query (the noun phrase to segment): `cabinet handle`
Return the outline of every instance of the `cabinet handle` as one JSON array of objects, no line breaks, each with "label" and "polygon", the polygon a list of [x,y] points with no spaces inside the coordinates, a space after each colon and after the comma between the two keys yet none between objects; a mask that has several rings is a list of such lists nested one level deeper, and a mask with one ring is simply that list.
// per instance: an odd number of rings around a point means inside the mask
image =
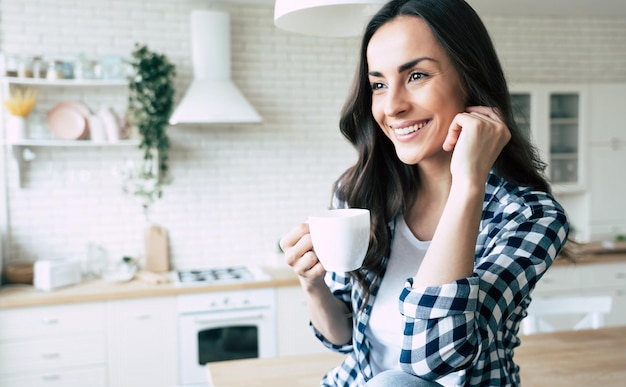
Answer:
[{"label": "cabinet handle", "polygon": [[626,278],[626,273],[625,273],[620,272],[616,274],[615,278],[619,279],[623,279]]},{"label": "cabinet handle", "polygon": [[59,320],[56,318],[47,318],[43,317],[41,322],[45,325],[55,325],[59,323]]},{"label": "cabinet handle", "polygon": [[60,375],[56,374],[51,374],[47,375],[43,375],[42,378],[45,381],[56,381],[61,379]]},{"label": "cabinet handle", "polygon": [[60,354],[57,352],[53,352],[55,353],[44,353],[40,356],[43,356],[41,357],[48,360],[60,358]]},{"label": "cabinet handle", "polygon": [[237,320],[237,321],[245,319],[254,320],[259,320],[264,318],[266,316],[263,314],[254,314],[256,315],[251,315],[239,316],[231,318],[226,317],[222,318],[208,319],[195,319],[194,321],[196,324],[204,326],[207,325],[232,321]]},{"label": "cabinet handle", "polygon": [[152,316],[149,314],[140,314],[135,316],[135,318],[138,320],[147,320],[151,319]]},{"label": "cabinet handle", "polygon": [[609,141],[611,150],[616,151],[618,151],[621,147],[621,142],[619,138],[615,137],[611,137]]}]

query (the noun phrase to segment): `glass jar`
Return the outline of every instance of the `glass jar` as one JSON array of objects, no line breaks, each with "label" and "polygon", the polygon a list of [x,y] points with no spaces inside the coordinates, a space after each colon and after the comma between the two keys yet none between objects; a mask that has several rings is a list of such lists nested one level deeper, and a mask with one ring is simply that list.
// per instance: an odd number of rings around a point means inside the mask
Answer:
[{"label": "glass jar", "polygon": [[56,60],[48,60],[46,67],[46,78],[50,80],[63,79],[64,77],[63,66],[63,62]]},{"label": "glass jar", "polygon": [[10,55],[5,57],[5,62],[6,76],[9,77],[16,77],[18,76],[19,66],[19,58],[15,56]]},{"label": "glass jar", "polygon": [[18,69],[18,77],[25,78],[33,78],[33,58],[31,57],[25,57],[19,62]]}]

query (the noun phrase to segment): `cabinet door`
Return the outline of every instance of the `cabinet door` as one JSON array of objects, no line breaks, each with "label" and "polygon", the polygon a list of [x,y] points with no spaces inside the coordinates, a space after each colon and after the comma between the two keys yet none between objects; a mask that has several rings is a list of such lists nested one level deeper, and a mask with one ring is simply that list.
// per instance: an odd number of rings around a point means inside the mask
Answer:
[{"label": "cabinet door", "polygon": [[623,114],[626,107],[626,84],[597,84],[591,86],[591,96],[590,100],[591,114],[589,139],[591,143],[596,143],[607,144],[620,138],[623,143],[626,139],[626,134],[624,131]]},{"label": "cabinet door", "polygon": [[550,167],[549,171],[550,177],[553,183],[565,184],[577,184],[581,182],[580,167],[581,162],[580,151],[581,150],[580,141],[581,136],[580,127],[581,96],[579,92],[571,91],[569,92],[550,92],[549,97],[550,111],[549,120],[550,146],[549,151],[550,157],[548,161]]},{"label": "cabinet door", "polygon": [[530,92],[519,91],[511,93],[511,101],[514,118],[520,129],[525,136],[532,141],[534,141],[531,130],[531,104],[532,98]]},{"label": "cabinet door", "polygon": [[174,297],[158,297],[116,301],[108,301],[109,363],[110,386],[121,387],[147,386],[160,387],[172,386],[177,383],[178,362],[176,305]]},{"label": "cabinet door", "polygon": [[623,169],[626,164],[626,146],[621,148],[615,149],[610,146],[595,145],[590,148],[590,161],[589,165],[590,175],[590,218],[592,223],[604,223],[608,222],[619,223],[626,223],[626,206],[625,202],[626,192],[626,180]]},{"label": "cabinet door", "polygon": [[516,122],[524,134],[528,136],[538,149],[542,160],[548,164],[546,172],[552,183],[556,184],[555,191],[568,192],[579,191],[583,189],[585,181],[584,168],[584,142],[585,134],[583,130],[586,126],[587,94],[586,87],[582,85],[531,84],[511,86],[511,100],[514,117]]},{"label": "cabinet door", "polygon": [[278,349],[278,356],[296,355],[323,352],[328,351],[315,336],[309,325],[309,316],[305,298],[302,289],[298,286],[282,287],[277,289],[277,327]]}]

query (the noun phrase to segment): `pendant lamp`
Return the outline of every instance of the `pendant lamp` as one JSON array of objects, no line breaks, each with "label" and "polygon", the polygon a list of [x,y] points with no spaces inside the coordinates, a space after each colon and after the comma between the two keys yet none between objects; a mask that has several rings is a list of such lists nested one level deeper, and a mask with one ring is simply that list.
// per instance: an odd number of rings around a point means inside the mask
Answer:
[{"label": "pendant lamp", "polygon": [[274,23],[279,28],[291,32],[307,35],[323,37],[347,37],[360,35],[369,19],[378,11],[386,0],[276,0],[274,14]]}]

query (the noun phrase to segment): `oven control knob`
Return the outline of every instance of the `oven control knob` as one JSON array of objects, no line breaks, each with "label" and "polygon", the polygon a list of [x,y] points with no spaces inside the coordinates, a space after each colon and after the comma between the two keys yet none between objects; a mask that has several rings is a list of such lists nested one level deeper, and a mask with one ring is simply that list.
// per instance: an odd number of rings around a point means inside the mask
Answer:
[{"label": "oven control knob", "polygon": [[229,298],[228,298],[224,298],[223,301],[223,305],[227,306],[228,304],[229,306],[230,300]]}]

